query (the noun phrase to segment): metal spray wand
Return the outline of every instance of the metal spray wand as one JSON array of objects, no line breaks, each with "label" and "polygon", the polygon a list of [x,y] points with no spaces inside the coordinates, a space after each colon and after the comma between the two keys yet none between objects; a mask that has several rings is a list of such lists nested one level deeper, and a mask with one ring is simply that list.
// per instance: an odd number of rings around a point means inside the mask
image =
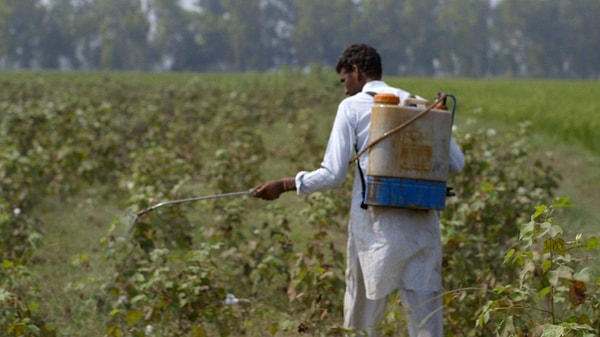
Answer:
[{"label": "metal spray wand", "polygon": [[252,190],[218,194],[203,196],[189,198],[174,200],[161,202],[152,206],[135,213],[136,218],[139,217],[156,209],[164,206],[182,203],[197,201],[211,199],[227,197],[248,195],[253,193],[255,189],[250,189]]}]

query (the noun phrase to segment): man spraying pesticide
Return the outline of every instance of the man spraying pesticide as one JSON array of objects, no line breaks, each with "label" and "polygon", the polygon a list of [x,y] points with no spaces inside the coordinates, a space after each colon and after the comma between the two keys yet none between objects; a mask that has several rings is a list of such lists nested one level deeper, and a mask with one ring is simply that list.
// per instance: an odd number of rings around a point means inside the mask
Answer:
[{"label": "man spraying pesticide", "polygon": [[427,102],[411,100],[411,94],[382,82],[382,67],[380,55],[373,47],[363,44],[354,44],[345,49],[337,61],[336,69],[348,97],[340,101],[321,167],[311,171],[302,171],[293,176],[265,182],[255,187],[251,192],[253,196],[267,200],[277,199],[282,193],[295,190],[299,196],[343,185],[350,162],[357,161],[350,214],[347,250],[346,285],[344,300],[344,327],[358,332],[365,331],[368,337],[380,336],[376,324],[383,318],[388,294],[399,289],[407,314],[409,336],[414,337],[443,337],[443,301],[441,295],[441,259],[442,255],[439,224],[439,210],[444,208],[447,174],[459,172],[465,164],[463,154],[450,135],[453,113],[437,108],[446,98],[445,94],[426,110],[417,108]]}]

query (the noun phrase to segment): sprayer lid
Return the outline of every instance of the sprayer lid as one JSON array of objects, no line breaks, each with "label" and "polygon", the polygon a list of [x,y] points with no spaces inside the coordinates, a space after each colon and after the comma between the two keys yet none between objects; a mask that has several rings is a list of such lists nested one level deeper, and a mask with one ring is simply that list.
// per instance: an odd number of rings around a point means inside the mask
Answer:
[{"label": "sprayer lid", "polygon": [[374,96],[374,99],[375,103],[390,104],[398,105],[400,101],[398,96],[395,95],[391,93],[379,93]]}]

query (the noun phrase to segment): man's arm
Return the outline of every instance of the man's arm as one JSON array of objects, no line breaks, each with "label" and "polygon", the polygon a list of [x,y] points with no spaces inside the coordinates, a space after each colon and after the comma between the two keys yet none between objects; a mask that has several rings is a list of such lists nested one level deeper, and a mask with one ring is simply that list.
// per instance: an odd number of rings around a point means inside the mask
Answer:
[{"label": "man's arm", "polygon": [[268,181],[263,183],[259,185],[254,188],[252,193],[254,197],[261,198],[267,200],[274,200],[278,198],[283,193],[289,191],[296,190],[295,178],[291,177],[286,177],[281,179]]}]

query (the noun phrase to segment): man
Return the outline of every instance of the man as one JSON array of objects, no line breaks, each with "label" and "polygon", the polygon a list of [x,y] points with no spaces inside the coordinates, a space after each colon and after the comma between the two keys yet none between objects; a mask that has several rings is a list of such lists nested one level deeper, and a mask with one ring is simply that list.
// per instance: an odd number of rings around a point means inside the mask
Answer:
[{"label": "man", "polygon": [[[344,327],[358,332],[363,331],[370,337],[379,336],[376,325],[384,316],[387,295],[398,288],[407,314],[409,335],[413,337],[443,337],[443,321],[441,289],[441,247],[438,211],[416,210],[386,207],[361,207],[363,188],[358,168],[353,188],[347,251],[346,288],[344,302]],[[403,90],[391,87],[381,80],[382,68],[380,56],[373,47],[362,44],[355,44],[348,47],[341,55],[335,68],[348,96],[339,105],[321,167],[313,171],[301,171],[296,176],[269,181],[257,186],[253,195],[268,200],[277,199],[283,192],[295,190],[301,195],[340,186],[344,181],[352,156],[368,145],[370,117],[374,93],[393,93],[400,98],[401,103],[411,95]],[[459,172],[464,164],[464,156],[452,139],[450,149],[450,172]],[[362,172],[366,172],[368,156],[368,151],[358,159]]]}]

